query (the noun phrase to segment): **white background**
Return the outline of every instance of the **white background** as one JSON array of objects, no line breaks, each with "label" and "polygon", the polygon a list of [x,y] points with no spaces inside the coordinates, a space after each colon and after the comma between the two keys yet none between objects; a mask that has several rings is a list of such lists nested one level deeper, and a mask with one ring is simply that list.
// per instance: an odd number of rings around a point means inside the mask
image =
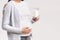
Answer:
[{"label": "white background", "polygon": [[[60,0],[26,0],[29,4],[32,9],[35,8],[40,8],[39,12],[40,10],[40,20],[34,24],[33,25],[33,38],[32,36],[33,40],[60,40]],[[1,26],[0,27],[0,40],[7,40],[7,35],[6,31],[2,30]],[[1,12],[4,4],[8,1],[6,0],[1,0],[0,3],[0,25],[1,25],[2,19],[2,12]]]}]

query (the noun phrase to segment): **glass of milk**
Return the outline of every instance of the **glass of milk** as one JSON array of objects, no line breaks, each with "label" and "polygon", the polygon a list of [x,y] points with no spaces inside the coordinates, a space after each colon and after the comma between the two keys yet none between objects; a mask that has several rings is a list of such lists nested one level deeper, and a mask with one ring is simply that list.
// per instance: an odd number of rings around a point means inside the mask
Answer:
[{"label": "glass of milk", "polygon": [[40,16],[39,13],[39,8],[34,8],[34,17],[36,17]]}]

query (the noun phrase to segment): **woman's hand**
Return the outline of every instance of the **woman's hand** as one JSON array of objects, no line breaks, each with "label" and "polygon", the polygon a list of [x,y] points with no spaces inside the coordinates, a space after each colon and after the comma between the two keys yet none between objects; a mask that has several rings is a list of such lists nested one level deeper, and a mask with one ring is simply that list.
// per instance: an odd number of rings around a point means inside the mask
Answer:
[{"label": "woman's hand", "polygon": [[32,20],[36,22],[37,21],[40,19],[40,16],[36,17],[33,17]]},{"label": "woman's hand", "polygon": [[31,32],[31,29],[28,27],[24,27],[22,30],[23,35],[24,34],[27,34]]}]

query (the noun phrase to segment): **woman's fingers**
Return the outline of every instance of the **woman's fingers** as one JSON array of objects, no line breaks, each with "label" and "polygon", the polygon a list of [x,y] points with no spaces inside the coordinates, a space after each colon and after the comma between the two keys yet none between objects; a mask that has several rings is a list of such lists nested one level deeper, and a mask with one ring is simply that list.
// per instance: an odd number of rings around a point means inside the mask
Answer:
[{"label": "woman's fingers", "polygon": [[35,21],[38,21],[40,19],[39,15],[38,17],[33,17],[34,22]]},{"label": "woman's fingers", "polygon": [[27,34],[31,31],[29,29],[25,29],[22,31],[24,34]]},{"label": "woman's fingers", "polygon": [[27,29],[26,27],[22,29],[22,33],[27,34],[31,32],[31,28],[30,30],[27,26]]}]

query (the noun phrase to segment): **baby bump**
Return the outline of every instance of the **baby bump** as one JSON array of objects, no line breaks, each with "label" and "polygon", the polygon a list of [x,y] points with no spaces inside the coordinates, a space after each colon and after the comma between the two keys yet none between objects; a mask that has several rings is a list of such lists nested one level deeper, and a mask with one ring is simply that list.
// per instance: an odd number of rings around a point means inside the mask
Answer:
[{"label": "baby bump", "polygon": [[[23,19],[20,23],[20,29],[22,30],[23,27],[27,27],[32,28],[32,25],[30,21],[26,20],[23,21]],[[21,36],[27,36],[31,34],[32,32],[32,31],[28,34],[21,34]]]},{"label": "baby bump", "polygon": [[32,28],[32,25],[30,21],[24,20],[23,22],[23,19],[20,23],[20,29],[24,28],[22,27],[27,27]]}]

